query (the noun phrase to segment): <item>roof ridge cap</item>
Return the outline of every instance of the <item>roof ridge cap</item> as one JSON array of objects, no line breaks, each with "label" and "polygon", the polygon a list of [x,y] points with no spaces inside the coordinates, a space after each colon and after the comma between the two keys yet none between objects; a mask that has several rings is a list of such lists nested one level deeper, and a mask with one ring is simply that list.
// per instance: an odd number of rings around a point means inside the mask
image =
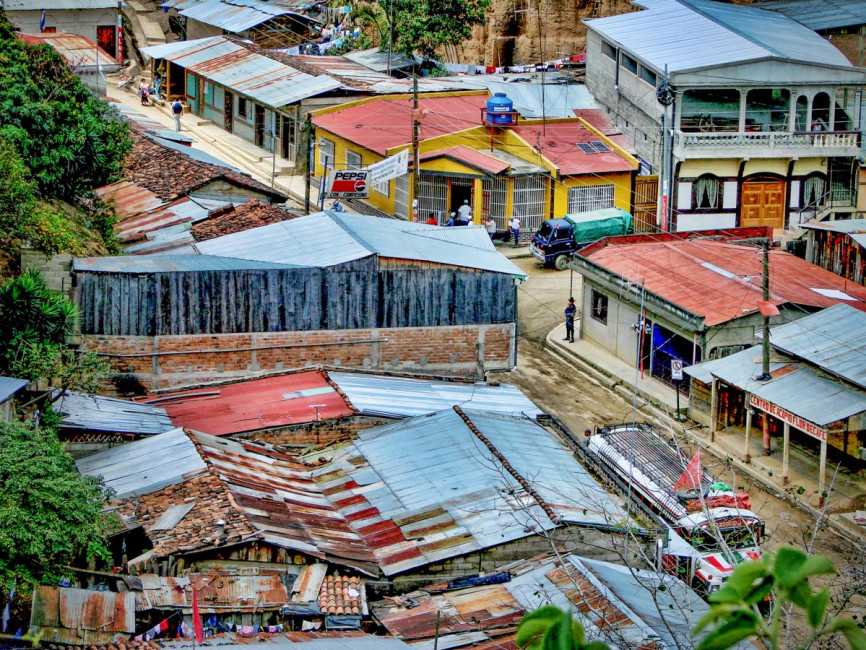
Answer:
[{"label": "roof ridge cap", "polygon": [[[368,242],[359,235],[344,222],[342,218],[342,215],[338,216],[339,213],[334,213],[331,211],[324,211],[324,214],[340,227],[343,230],[358,243],[362,245],[371,254],[378,255],[378,251],[371,246]],[[371,217],[375,219],[380,217]]]}]

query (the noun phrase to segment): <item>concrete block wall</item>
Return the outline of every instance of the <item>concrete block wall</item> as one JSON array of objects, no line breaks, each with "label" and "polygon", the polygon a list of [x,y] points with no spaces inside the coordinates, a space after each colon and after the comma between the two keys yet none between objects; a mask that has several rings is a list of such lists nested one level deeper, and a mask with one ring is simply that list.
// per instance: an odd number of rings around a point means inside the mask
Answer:
[{"label": "concrete block wall", "polygon": [[116,371],[135,374],[140,381],[154,390],[165,388],[194,385],[215,380],[253,377],[263,373],[321,365],[389,371],[414,372],[437,376],[461,376],[483,378],[485,372],[507,370],[514,368],[514,324],[506,324],[435,327],[264,333],[185,335],[152,337],[82,335],[82,349],[95,351],[108,357]]},{"label": "concrete block wall", "polygon": [[41,272],[49,289],[54,291],[63,292],[65,296],[71,299],[72,295],[72,255],[66,254],[48,255],[39,251],[24,248],[21,253],[21,264],[22,272],[34,268]]}]

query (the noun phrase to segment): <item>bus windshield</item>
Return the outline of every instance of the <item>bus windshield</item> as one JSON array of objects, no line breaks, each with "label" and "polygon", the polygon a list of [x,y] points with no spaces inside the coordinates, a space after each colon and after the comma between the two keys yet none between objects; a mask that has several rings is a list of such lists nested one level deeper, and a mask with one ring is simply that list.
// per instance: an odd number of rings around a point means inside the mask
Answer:
[{"label": "bus windshield", "polygon": [[[761,526],[756,522],[747,523],[740,521],[734,522],[724,520],[717,522],[718,532],[729,549],[740,549],[759,546],[761,539]],[[722,546],[714,531],[706,525],[684,532],[684,536],[694,548],[702,552],[722,551]]]}]

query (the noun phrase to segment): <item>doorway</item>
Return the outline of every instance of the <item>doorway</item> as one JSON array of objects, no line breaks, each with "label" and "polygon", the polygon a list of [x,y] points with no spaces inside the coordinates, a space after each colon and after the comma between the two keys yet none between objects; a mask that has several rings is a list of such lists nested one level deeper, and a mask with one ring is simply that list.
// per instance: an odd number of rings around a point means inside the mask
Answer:
[{"label": "doorway", "polygon": [[468,202],[470,206],[474,209],[473,200],[473,193],[474,181],[470,178],[449,178],[450,192],[450,202],[449,200],[450,211],[457,212],[458,208],[463,205],[464,200]]},{"label": "doorway", "polygon": [[746,180],[742,185],[740,227],[756,226],[770,226],[776,229],[783,229],[785,224],[785,182],[780,180],[759,178],[752,180]]},{"label": "doorway", "polygon": [[229,132],[232,132],[233,128],[234,98],[234,94],[227,91],[224,94],[224,129]]},{"label": "doorway", "polygon": [[96,35],[98,47],[113,57],[117,57],[117,27],[113,25],[98,25],[96,28]]},{"label": "doorway", "polygon": [[255,141],[256,146],[264,147],[265,137],[264,108],[258,104],[254,104],[254,119]]},{"label": "doorway", "polygon": [[693,357],[696,363],[701,361],[701,349],[694,346],[694,342],[654,322],[651,332],[651,375],[674,388],[686,393],[688,392],[688,381],[677,381],[672,379],[672,360],[680,360],[683,367],[691,365]]}]

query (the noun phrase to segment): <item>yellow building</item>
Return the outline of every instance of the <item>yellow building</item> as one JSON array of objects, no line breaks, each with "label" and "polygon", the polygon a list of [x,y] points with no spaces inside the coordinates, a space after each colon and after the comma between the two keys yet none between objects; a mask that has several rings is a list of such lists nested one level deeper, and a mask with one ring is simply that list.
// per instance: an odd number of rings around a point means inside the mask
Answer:
[{"label": "yellow building", "polygon": [[[432,213],[441,224],[466,201],[471,205],[474,223],[480,224],[483,215],[491,214],[502,231],[512,214],[521,217],[524,232],[531,234],[544,219],[609,207],[632,210],[631,198],[638,161],[584,119],[520,120],[517,124],[494,128],[483,124],[482,112],[490,95],[485,91],[427,95],[420,98],[418,110],[413,109],[412,96],[400,95],[373,98],[313,112],[315,152],[313,176],[321,181],[327,169],[360,169],[411,147],[413,119],[419,121],[419,219],[424,220]],[[411,157],[409,174],[372,187],[367,203],[386,214],[410,219],[414,184]]]}]

